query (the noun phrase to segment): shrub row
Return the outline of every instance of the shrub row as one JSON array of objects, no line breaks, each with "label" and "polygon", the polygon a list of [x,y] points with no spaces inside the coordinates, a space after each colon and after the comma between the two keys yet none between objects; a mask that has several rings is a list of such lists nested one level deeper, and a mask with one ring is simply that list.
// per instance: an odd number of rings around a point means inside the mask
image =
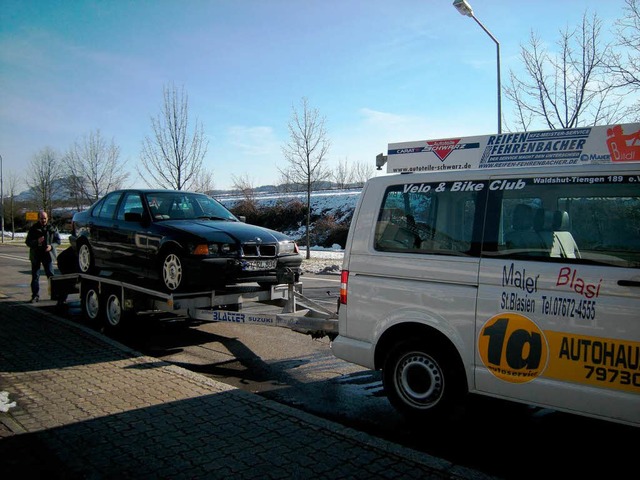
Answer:
[{"label": "shrub row", "polygon": [[[292,235],[300,246],[306,246],[306,239],[305,230],[307,210],[307,206],[298,199],[277,201],[274,205],[262,205],[255,201],[246,199],[237,202],[230,209],[235,216],[244,216],[247,223],[265,227]],[[310,240],[311,246],[319,246],[329,248],[336,244],[345,247],[347,235],[353,212],[338,212],[334,214],[326,212],[312,212],[310,219]]]}]

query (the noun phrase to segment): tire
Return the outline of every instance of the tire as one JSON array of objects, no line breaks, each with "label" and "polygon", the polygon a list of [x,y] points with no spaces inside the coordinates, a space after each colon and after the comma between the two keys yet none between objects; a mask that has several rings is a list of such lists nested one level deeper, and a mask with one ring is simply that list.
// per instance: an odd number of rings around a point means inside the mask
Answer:
[{"label": "tire", "polygon": [[94,273],[95,269],[95,261],[93,253],[91,248],[88,243],[84,242],[78,246],[78,266],[80,273],[90,274]]},{"label": "tire", "polygon": [[107,293],[104,303],[104,323],[106,328],[111,329],[116,329],[121,328],[125,315],[125,313],[122,307],[121,299],[119,290],[114,289]]},{"label": "tire", "polygon": [[443,349],[422,341],[410,340],[396,343],[390,350],[383,366],[383,384],[385,392],[391,404],[406,417],[417,420],[442,421],[449,417],[461,403],[467,391],[465,373],[459,366],[459,362]]},{"label": "tire", "polygon": [[97,323],[101,316],[101,298],[99,294],[97,284],[88,284],[86,287],[81,289],[81,304],[82,316],[88,323]]},{"label": "tire", "polygon": [[185,285],[184,270],[181,258],[177,252],[173,251],[169,251],[163,255],[160,265],[160,279],[163,289],[169,292],[169,293],[182,291]]}]

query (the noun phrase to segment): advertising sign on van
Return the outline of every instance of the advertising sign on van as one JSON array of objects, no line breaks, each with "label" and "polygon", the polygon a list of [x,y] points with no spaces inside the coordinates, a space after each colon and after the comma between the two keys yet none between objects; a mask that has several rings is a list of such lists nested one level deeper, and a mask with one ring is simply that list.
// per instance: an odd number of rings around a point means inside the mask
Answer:
[{"label": "advertising sign on van", "polygon": [[389,144],[388,150],[387,173],[421,172],[489,168],[617,163],[628,162],[640,162],[640,123],[623,124],[567,129],[513,133],[396,143]]}]

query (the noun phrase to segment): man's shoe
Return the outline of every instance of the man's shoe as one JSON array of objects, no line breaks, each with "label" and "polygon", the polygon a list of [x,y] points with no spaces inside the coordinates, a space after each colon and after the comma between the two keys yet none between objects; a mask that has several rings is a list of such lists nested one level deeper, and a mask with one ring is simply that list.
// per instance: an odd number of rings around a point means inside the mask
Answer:
[{"label": "man's shoe", "polygon": [[39,297],[40,296],[36,295],[32,297],[31,302],[32,303],[38,303],[39,301]]}]

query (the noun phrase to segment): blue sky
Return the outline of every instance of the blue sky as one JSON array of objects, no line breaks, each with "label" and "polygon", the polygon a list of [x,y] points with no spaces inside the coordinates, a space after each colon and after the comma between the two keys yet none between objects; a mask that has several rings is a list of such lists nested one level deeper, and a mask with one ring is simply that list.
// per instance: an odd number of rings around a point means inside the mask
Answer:
[{"label": "blue sky", "polygon": [[[331,147],[328,157],[329,167],[341,162],[371,162],[393,142],[494,133],[497,127],[495,44],[473,19],[460,15],[449,0],[92,0],[3,0],[0,12],[0,148],[4,173],[24,178],[34,154],[49,146],[61,155],[86,134],[99,129],[102,137],[121,146],[121,160],[131,172],[131,185],[143,186],[135,170],[144,138],[151,135],[151,119],[161,112],[163,87],[172,83],[188,93],[190,120],[201,122],[210,143],[204,165],[212,172],[215,189],[231,188],[233,176],[246,176],[257,186],[279,182],[278,168],[287,168],[281,149],[289,140],[287,125],[303,96],[324,116]],[[585,11],[598,13],[607,31],[623,13],[624,0],[509,0],[469,0],[477,17],[500,42],[503,86],[510,71],[521,69],[520,46],[527,43],[532,29],[552,48],[562,28],[578,26]],[[503,97],[503,114],[508,123],[511,107]]]}]

